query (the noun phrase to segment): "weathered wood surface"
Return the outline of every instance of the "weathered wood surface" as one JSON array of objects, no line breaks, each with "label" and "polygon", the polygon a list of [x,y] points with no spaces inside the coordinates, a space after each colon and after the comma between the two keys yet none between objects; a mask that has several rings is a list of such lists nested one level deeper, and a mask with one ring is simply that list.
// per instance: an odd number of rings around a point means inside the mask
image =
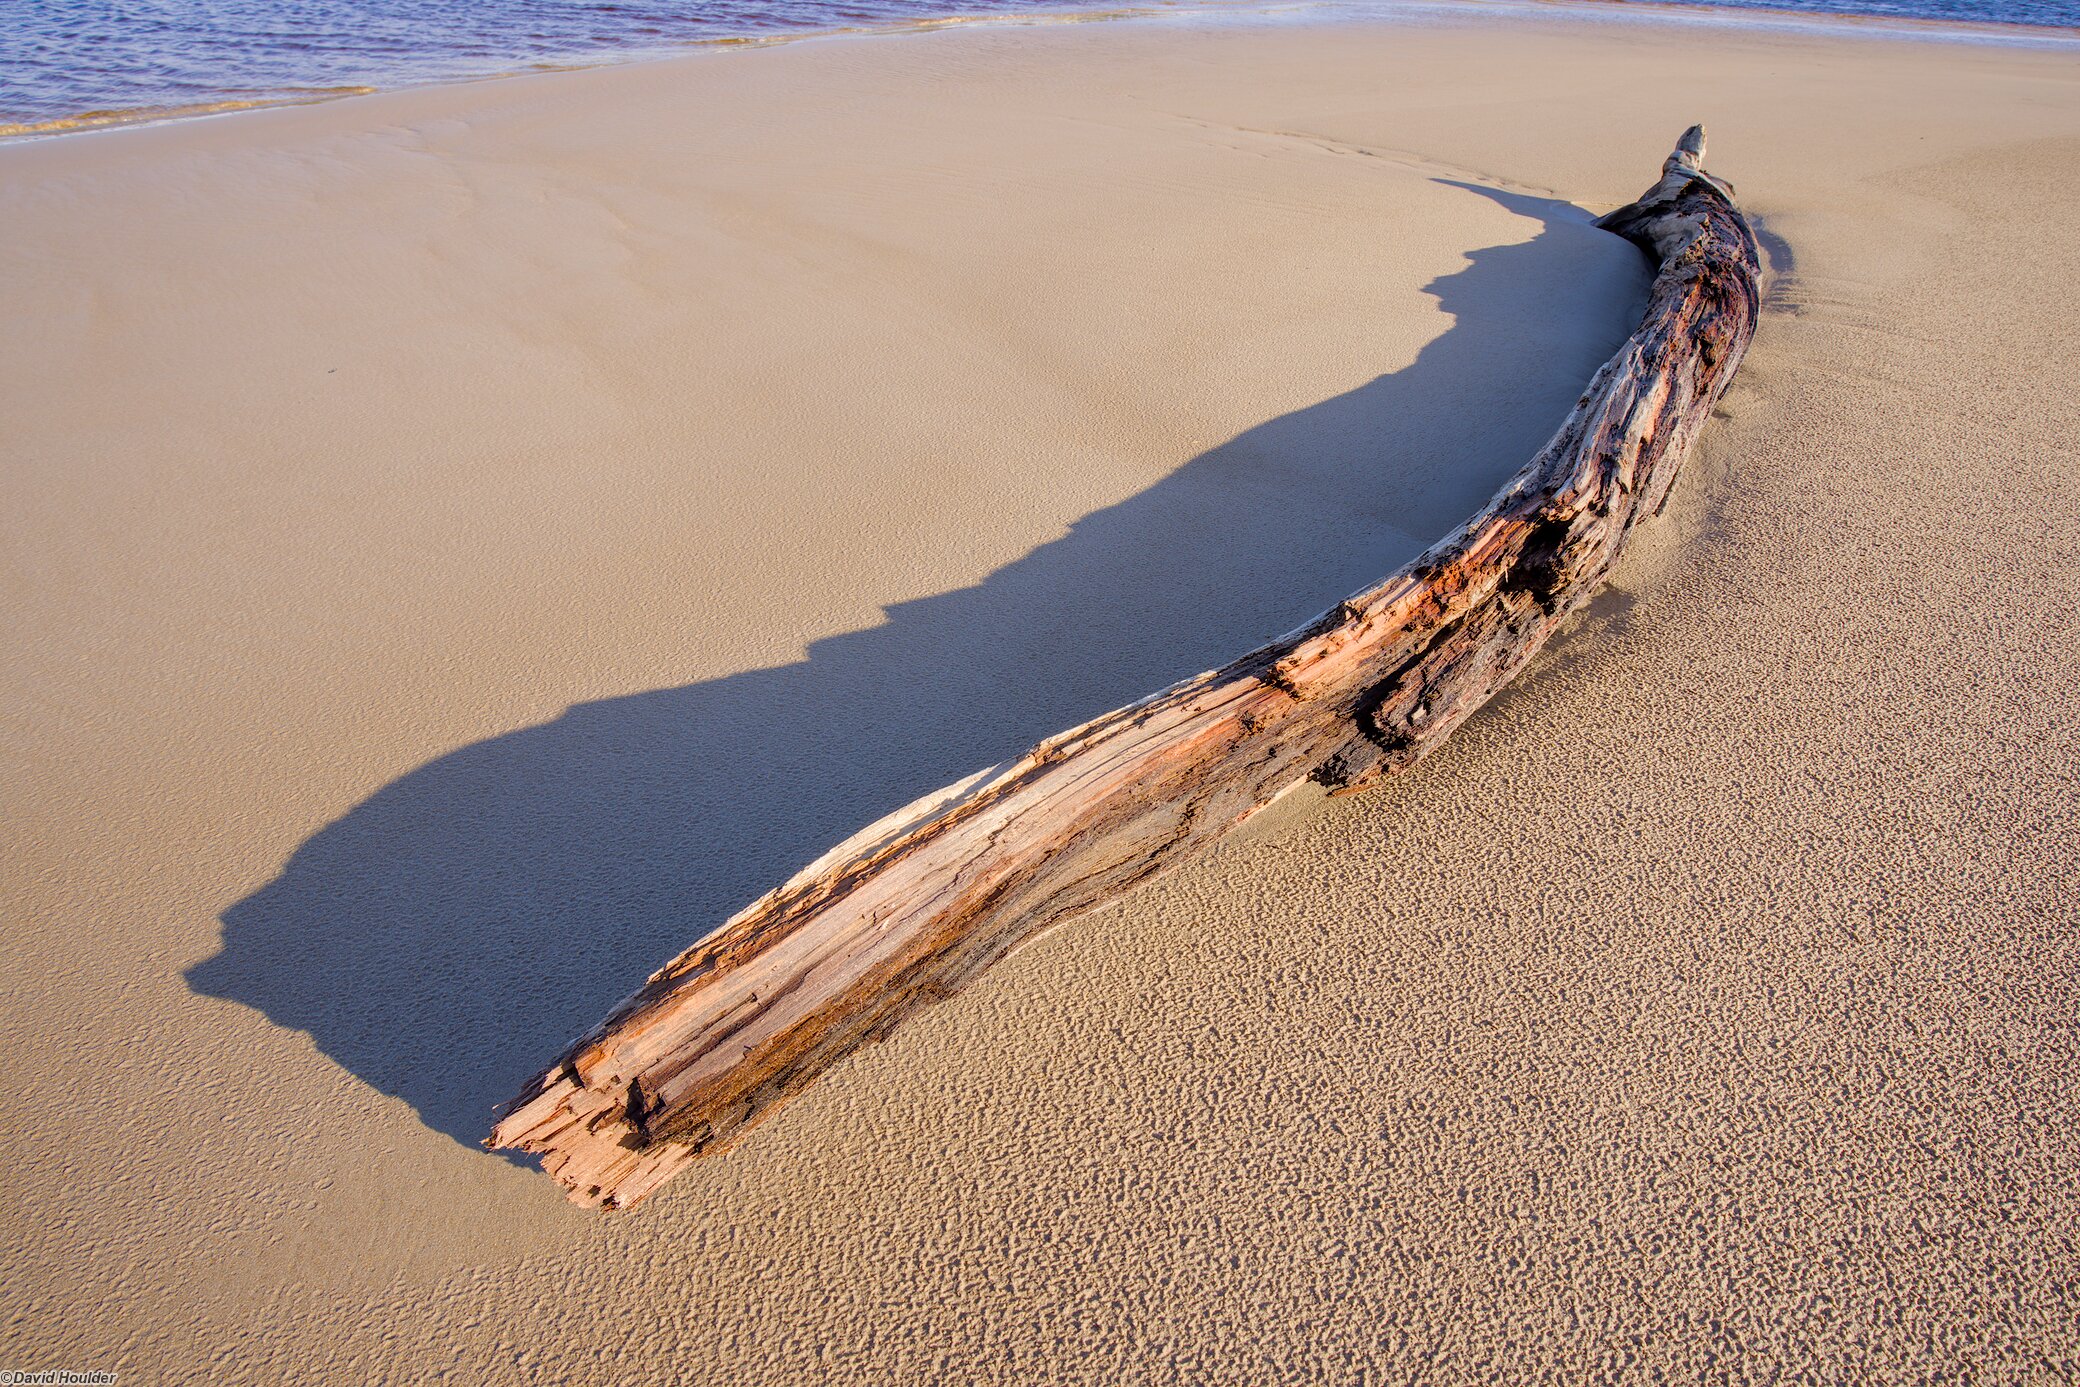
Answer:
[{"label": "weathered wood surface", "polygon": [[1418,760],[1514,675],[1600,584],[1632,525],[1661,507],[1687,450],[1739,364],[1757,321],[1759,264],[1755,240],[1725,184],[1703,173],[1703,131],[1687,131],[1651,192],[1598,224],[1638,243],[1659,266],[1642,324],[1596,376],[1550,442],[1480,514],[1405,568],[1296,631],[1229,664],[1049,739],[1016,761],[984,771],[866,828],[674,960],[545,1071],[511,1105],[487,1145],[539,1153],[575,1202],[631,1206],[699,1154],[720,1148],[863,1042],[880,1037],[909,1013],[955,992],[1023,941],[1180,863],[1285,791],[1310,778],[1345,793]]}]

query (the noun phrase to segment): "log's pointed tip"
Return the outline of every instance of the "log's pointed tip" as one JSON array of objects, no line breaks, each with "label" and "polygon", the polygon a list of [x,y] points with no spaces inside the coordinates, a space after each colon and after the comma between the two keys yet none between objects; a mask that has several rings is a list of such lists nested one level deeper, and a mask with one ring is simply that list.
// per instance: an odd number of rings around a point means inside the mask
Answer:
[{"label": "log's pointed tip", "polygon": [[1664,169],[1667,174],[1682,171],[1694,174],[1703,172],[1706,142],[1703,124],[1694,124],[1683,133],[1665,164]]}]

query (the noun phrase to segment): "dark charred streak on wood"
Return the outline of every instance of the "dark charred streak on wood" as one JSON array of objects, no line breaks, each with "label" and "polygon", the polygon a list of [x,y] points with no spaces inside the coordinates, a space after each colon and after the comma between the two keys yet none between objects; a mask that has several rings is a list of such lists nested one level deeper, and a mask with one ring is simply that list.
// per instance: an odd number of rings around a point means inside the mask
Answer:
[{"label": "dark charred streak on wood", "polygon": [[923,800],[854,837],[665,967],[524,1090],[487,1144],[534,1152],[579,1203],[628,1208],[699,1154],[723,1149],[850,1052],[891,1032],[906,1016],[954,993],[1021,943],[1174,867],[1292,786],[1311,779],[1343,795],[1421,760],[1525,664],[1601,584],[1632,525],[1664,503],[1684,453],[1739,365],[1759,313],[1759,250],[1725,183],[1702,172],[1703,131],[1692,128],[1644,198],[1599,220],[1653,258],[1657,273],[1641,325],[1597,375],[1543,451],[1477,516],[1404,569],[1230,664],[1047,740],[1022,758]]},{"label": "dark charred streak on wood", "polygon": [[1566,554],[1576,537],[1575,527],[1565,519],[1541,515],[1531,523],[1516,561],[1501,584],[1504,591],[1526,592],[1550,614],[1564,599],[1565,578],[1568,570]]}]

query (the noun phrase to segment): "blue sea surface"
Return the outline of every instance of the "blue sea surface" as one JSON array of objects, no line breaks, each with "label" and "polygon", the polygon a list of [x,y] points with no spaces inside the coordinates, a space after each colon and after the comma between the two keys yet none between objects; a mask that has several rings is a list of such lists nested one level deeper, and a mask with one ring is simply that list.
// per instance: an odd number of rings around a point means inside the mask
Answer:
[{"label": "blue sea surface", "polygon": [[984,16],[1042,9],[1045,0],[0,0],[0,126],[69,121],[73,117],[137,110],[177,111],[333,94],[343,89],[392,87],[610,60],[714,42],[897,24],[958,14]]},{"label": "blue sea surface", "polygon": [[[901,25],[951,18],[1031,18],[1118,9],[1209,14],[1250,10],[1248,0],[902,0],[0,0],[0,135],[44,133],[137,117],[218,110],[392,87],[681,51],[699,45]],[[2080,28],[2080,0],[1709,0],[1708,9],[1807,12],[1928,21]],[[1297,8],[1322,15],[1349,9],[1391,14],[1395,0],[1318,0]]]},{"label": "blue sea surface", "polygon": [[2016,25],[2071,29],[2080,27],[2080,0],[1666,0],[1675,3],[1714,9],[1786,11],[1886,19],[1900,19],[1978,25]]}]

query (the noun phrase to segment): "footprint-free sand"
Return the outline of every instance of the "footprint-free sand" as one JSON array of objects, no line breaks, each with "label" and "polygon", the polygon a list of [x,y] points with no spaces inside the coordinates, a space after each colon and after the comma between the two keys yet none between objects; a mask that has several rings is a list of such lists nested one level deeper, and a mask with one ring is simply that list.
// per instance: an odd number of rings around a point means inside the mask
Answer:
[{"label": "footprint-free sand", "polygon": [[[123,1381],[725,1382],[2067,1381],[2080,1364],[2080,623],[2080,51],[1854,26],[1469,8],[1407,21],[1181,17],[822,40],[0,145],[0,757],[5,1367],[119,1371]],[[920,793],[1287,628],[1442,536],[1529,457],[1634,320],[1647,269],[1590,215],[1638,194],[1691,120],[1769,242],[1773,280],[1756,347],[1672,502],[1574,633],[1429,763],[1374,795],[1279,809],[1203,863],[1043,939],[623,1217],[573,1210],[547,1178],[476,1149],[498,1103],[649,970],[846,833]]]}]

